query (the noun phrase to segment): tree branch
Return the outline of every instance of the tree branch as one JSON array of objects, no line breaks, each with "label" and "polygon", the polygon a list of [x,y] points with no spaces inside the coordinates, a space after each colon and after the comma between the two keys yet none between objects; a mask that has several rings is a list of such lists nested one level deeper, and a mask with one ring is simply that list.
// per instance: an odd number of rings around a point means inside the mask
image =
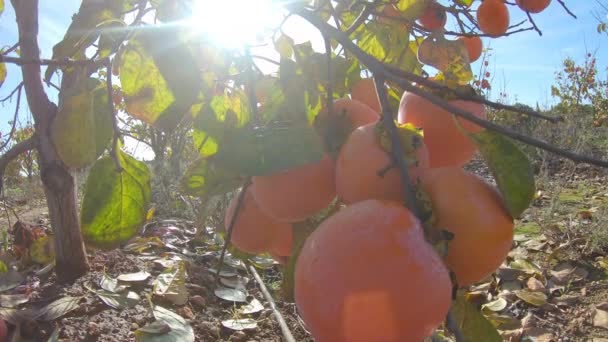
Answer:
[{"label": "tree branch", "polygon": [[4,149],[10,142],[11,141],[16,130],[16,126],[17,124],[20,105],[21,99],[22,88],[20,85],[18,88],[17,99],[12,125],[10,132],[5,142],[0,145],[0,151]]},{"label": "tree branch", "polygon": [[49,59],[25,58],[0,55],[0,63],[4,63],[15,64],[20,66],[29,65],[36,65],[69,66],[86,66],[98,63],[98,60],[89,59],[79,60],[67,59],[69,58],[59,60]]},{"label": "tree branch", "polygon": [[[26,61],[34,61],[39,60],[40,52],[37,40],[39,27],[38,26],[38,0],[10,0],[14,9],[19,33],[19,42],[22,59]],[[31,64],[23,64],[21,68],[26,95],[29,107],[36,121],[52,115],[56,112],[56,105],[50,101],[44,90],[42,81],[40,64],[33,63]],[[7,60],[8,56],[2,56],[2,60]]]},{"label": "tree branch", "polygon": [[31,137],[18,143],[13,146],[0,157],[0,191],[3,185],[2,180],[6,167],[9,163],[20,155],[20,154],[33,149],[37,147],[38,142],[36,134],[31,136]]},{"label": "tree branch", "polygon": [[118,143],[120,136],[120,131],[116,117],[117,113],[114,107],[113,95],[112,74],[111,70],[112,68],[112,64],[109,58],[106,62],[106,88],[108,99],[108,105],[110,112],[112,116],[113,134],[111,152],[111,156],[114,162],[116,170],[120,174],[123,170],[118,153]]},{"label": "tree branch", "polygon": [[[346,36],[340,31],[327,24],[308,11],[298,11],[297,14],[309,22],[318,29],[332,38],[338,41],[344,48],[348,50],[363,64],[371,71],[377,75],[382,77],[395,83],[405,90],[411,92],[424,98],[441,108],[485,128],[499,133],[532,146],[540,148],[569,159],[575,162],[582,162],[594,165],[608,168],[608,161],[594,158],[574,153],[529,136],[522,134],[507,127],[501,126],[480,118],[447,102],[438,96],[423,90],[411,83],[420,79],[424,80],[425,85],[429,81],[419,76],[409,78],[404,76],[403,71],[395,73],[396,68],[387,67],[372,56],[363,51],[357,46]],[[514,111],[519,112],[516,108]]]}]

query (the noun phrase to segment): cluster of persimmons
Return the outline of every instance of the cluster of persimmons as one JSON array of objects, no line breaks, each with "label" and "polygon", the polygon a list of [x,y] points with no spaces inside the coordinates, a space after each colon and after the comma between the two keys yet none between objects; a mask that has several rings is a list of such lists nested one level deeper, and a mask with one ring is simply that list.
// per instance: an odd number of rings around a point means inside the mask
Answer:
[{"label": "cluster of persimmons", "polygon": [[[324,220],[307,238],[298,254],[294,274],[294,295],[300,315],[317,341],[421,341],[441,325],[450,309],[454,285],[463,287],[481,281],[497,269],[506,257],[512,245],[514,223],[497,188],[462,168],[476,155],[477,147],[467,135],[482,131],[480,126],[455,116],[420,96],[406,91],[402,96],[396,121],[410,180],[404,184],[394,158],[373,79],[365,77],[351,87],[350,96],[334,101],[331,109],[326,107],[316,118],[314,125],[327,150],[322,160],[269,175],[253,177],[245,193],[232,232],[231,241],[239,250],[254,254],[268,252],[282,263],[293,254],[292,226],[321,212],[337,200],[340,208]],[[490,34],[502,34],[508,28],[508,11],[504,12],[507,20],[504,30],[495,30],[502,17],[503,0],[484,0],[477,13],[481,31]],[[430,218],[418,218],[403,204],[405,187],[410,187],[429,208]],[[448,103],[482,118],[487,117],[484,104],[452,98]],[[417,21],[432,30],[446,23],[431,4],[429,10]],[[462,38],[472,62],[480,57],[482,47],[480,37]],[[530,12],[541,12],[550,1],[516,0],[519,7]],[[225,213],[225,228],[229,228],[239,201],[236,195]],[[441,244],[431,232],[443,232],[448,249],[438,248]]]}]

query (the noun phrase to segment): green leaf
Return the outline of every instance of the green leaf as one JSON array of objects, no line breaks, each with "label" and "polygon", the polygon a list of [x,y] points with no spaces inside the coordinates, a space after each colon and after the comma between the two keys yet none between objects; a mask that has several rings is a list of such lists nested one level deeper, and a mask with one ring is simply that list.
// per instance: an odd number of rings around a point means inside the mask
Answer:
[{"label": "green leaf", "polygon": [[487,130],[470,134],[470,136],[477,145],[493,175],[502,194],[507,208],[513,218],[518,218],[529,206],[534,198],[535,186],[534,171],[527,157],[512,141],[500,134]]},{"label": "green leaf", "polygon": [[[102,22],[115,19],[117,16],[105,2],[83,1],[79,9],[78,13],[74,15],[72,21],[65,34],[63,40],[56,44],[53,48],[53,59],[62,59],[66,58],[85,59],[85,50],[95,42],[99,36],[100,31],[96,28]],[[45,75],[45,81],[49,81],[57,68],[53,66],[48,66]]]},{"label": "green leaf", "polygon": [[0,15],[2,15],[5,6],[4,5],[4,0],[0,0]]},{"label": "green leaf", "polygon": [[114,115],[109,105],[108,92],[105,85],[102,84],[92,92],[92,112],[94,119],[94,133],[96,153],[96,158],[100,157],[108,146],[109,146],[114,134],[112,116]]},{"label": "green leaf", "polygon": [[181,181],[182,188],[185,193],[193,196],[206,197],[223,194],[231,191],[239,187],[243,181],[243,177],[234,170],[217,164],[213,159],[207,158],[201,158],[189,167]]},{"label": "green leaf", "polygon": [[[92,89],[98,81],[90,78],[82,78],[76,80],[71,88],[63,90],[60,94],[59,108],[55,117],[51,124],[51,139],[56,150],[62,161],[69,167],[78,169],[88,166],[94,162],[98,157],[96,143],[97,134],[96,129],[96,114],[104,115],[101,113],[94,113],[95,109],[103,111],[103,107],[94,107]],[[100,135],[103,135],[103,131],[99,131]],[[82,77],[80,74],[75,77]]]},{"label": "green leaf", "polygon": [[452,305],[451,311],[454,315],[455,319],[463,334],[466,342],[482,341],[487,342],[501,342],[502,338],[494,326],[486,319],[475,305],[467,300],[466,295],[459,294]]},{"label": "green leaf", "polygon": [[293,54],[293,50],[294,40],[290,37],[284,34],[281,34],[277,39],[273,41],[275,49],[279,53],[282,58],[290,58]]},{"label": "green leaf", "polygon": [[113,248],[125,242],[135,235],[144,221],[150,199],[150,173],[146,165],[121,151],[117,151],[123,171],[118,173],[114,162],[110,156],[103,157],[94,164],[87,179],[81,214],[82,233],[86,242],[94,246],[102,248]]},{"label": "green leaf", "polygon": [[135,337],[138,342],[192,342],[195,340],[193,328],[191,326],[184,318],[173,312],[160,306],[156,305],[153,310],[153,313],[156,320],[167,325],[170,329],[170,331],[159,329],[153,331],[139,330],[135,332]]},{"label": "green leaf", "polygon": [[323,146],[320,138],[313,127],[304,122],[300,123],[294,122],[273,122],[267,126],[244,129],[238,134],[226,139],[222,144],[214,160],[224,168],[243,174],[254,176],[265,175],[318,161],[323,157]]},{"label": "green leaf", "polygon": [[[197,101],[202,86],[202,82],[197,64],[184,42],[179,42],[181,32],[175,29],[163,29],[150,32],[144,31],[138,33],[129,43],[120,55],[119,70],[121,84],[125,99],[127,112],[134,117],[167,131],[174,129]],[[177,40],[179,43],[166,44]]]},{"label": "green leaf", "polygon": [[[4,63],[0,63],[0,88],[6,79],[7,75],[7,71],[6,64]],[[1,1],[3,0],[0,0]]]}]

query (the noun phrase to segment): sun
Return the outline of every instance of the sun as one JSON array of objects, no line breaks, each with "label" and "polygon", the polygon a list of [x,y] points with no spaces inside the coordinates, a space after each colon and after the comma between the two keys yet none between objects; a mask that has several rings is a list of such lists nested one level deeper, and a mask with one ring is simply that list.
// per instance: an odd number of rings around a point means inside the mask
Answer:
[{"label": "sun", "polygon": [[280,25],[283,16],[281,10],[276,1],[270,0],[195,0],[193,6],[193,11],[191,20],[191,24],[195,30],[205,34],[225,47],[234,48],[242,47],[246,44],[254,44],[260,34],[264,34],[265,30],[274,28]]}]

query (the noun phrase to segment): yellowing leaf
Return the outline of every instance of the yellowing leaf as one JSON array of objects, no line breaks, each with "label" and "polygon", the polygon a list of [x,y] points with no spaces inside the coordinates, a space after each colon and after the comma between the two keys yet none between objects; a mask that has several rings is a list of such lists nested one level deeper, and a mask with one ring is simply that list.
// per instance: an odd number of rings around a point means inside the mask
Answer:
[{"label": "yellowing leaf", "polygon": [[37,238],[32,244],[29,251],[31,259],[36,263],[43,265],[45,265],[53,261],[55,257],[55,246],[54,237],[51,235],[44,235],[44,236]]},{"label": "yellowing leaf", "polygon": [[175,305],[185,305],[188,301],[188,291],[186,287],[186,271],[185,262],[181,261],[172,266],[167,268],[160,274],[156,278],[153,286],[154,294],[165,297]]},{"label": "yellowing leaf", "polygon": [[0,63],[0,88],[6,79],[7,75],[7,69],[5,63]]},{"label": "yellowing leaf", "polygon": [[428,36],[418,48],[418,58],[420,62],[434,67],[441,71],[446,79],[460,85],[466,84],[473,79],[473,75],[468,58],[468,53],[463,43],[457,40],[453,41],[447,40],[443,37],[433,36]]},{"label": "yellowing leaf", "polygon": [[144,221],[150,199],[150,173],[146,165],[121,151],[117,151],[123,168],[123,172],[117,172],[115,164],[111,157],[107,156],[102,158],[95,163],[91,169],[85,187],[85,193],[81,210],[82,235],[87,243],[101,248],[111,248],[127,241],[135,235]]}]

